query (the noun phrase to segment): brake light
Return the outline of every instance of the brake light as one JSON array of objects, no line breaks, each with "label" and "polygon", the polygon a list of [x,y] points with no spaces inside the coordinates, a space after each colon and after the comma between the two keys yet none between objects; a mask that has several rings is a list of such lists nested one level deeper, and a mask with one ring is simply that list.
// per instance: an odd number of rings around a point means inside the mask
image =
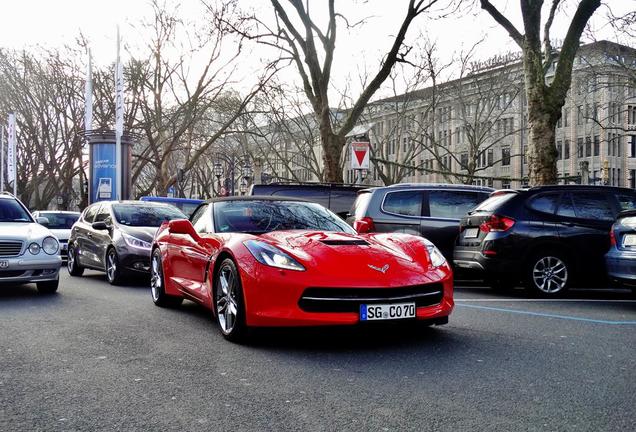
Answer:
[{"label": "brake light", "polygon": [[610,232],[610,243],[612,247],[615,247],[617,245],[616,238],[613,227]]},{"label": "brake light", "polygon": [[510,229],[515,223],[514,219],[502,216],[496,215],[491,215],[487,220],[480,224],[479,229],[483,232],[504,232]]},{"label": "brake light", "polygon": [[357,233],[364,234],[362,233],[367,233],[375,231],[374,223],[372,218],[368,217],[363,217],[363,218],[355,220],[353,226]]}]

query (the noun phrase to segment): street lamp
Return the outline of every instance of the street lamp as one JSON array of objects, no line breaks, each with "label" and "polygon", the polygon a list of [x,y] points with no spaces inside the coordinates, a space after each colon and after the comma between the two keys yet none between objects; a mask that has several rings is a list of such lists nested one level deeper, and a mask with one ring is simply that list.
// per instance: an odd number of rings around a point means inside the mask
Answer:
[{"label": "street lamp", "polygon": [[216,161],[218,162],[214,162],[213,167],[213,173],[217,179],[217,196],[220,195],[220,191],[221,187],[220,179],[223,174],[223,168],[220,162]]},{"label": "street lamp", "polygon": [[240,195],[245,195],[245,194],[247,191],[248,182],[246,177],[244,177],[241,181],[239,187],[239,192],[242,194]]}]

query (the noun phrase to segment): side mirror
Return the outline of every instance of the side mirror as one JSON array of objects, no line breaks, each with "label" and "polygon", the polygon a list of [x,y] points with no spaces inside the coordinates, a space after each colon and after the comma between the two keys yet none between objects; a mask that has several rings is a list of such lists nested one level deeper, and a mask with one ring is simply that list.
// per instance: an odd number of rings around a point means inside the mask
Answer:
[{"label": "side mirror", "polygon": [[197,241],[201,238],[200,237],[189,220],[185,219],[175,219],[168,222],[168,229],[171,234],[179,234],[188,235]]},{"label": "side mirror", "polygon": [[98,221],[100,222],[95,222],[91,225],[93,229],[98,230],[108,230],[108,227],[106,223],[102,221]]},{"label": "side mirror", "polygon": [[46,226],[48,227],[49,223],[49,222],[48,218],[44,217],[37,217],[36,220],[37,223],[41,225]]}]

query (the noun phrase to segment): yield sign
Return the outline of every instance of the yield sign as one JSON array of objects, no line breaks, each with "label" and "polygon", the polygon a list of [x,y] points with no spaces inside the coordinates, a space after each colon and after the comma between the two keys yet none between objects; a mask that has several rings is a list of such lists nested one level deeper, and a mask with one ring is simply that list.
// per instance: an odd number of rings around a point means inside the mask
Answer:
[{"label": "yield sign", "polygon": [[351,169],[369,169],[369,142],[351,142]]}]

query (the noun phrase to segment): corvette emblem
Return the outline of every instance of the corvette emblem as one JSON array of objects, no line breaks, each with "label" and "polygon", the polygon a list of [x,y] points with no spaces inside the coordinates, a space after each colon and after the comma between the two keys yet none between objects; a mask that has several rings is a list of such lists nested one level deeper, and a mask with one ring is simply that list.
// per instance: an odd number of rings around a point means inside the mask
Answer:
[{"label": "corvette emblem", "polygon": [[379,267],[369,264],[367,265],[372,269],[380,272],[384,274],[389,269],[389,265],[387,264],[386,263],[383,267]]}]

